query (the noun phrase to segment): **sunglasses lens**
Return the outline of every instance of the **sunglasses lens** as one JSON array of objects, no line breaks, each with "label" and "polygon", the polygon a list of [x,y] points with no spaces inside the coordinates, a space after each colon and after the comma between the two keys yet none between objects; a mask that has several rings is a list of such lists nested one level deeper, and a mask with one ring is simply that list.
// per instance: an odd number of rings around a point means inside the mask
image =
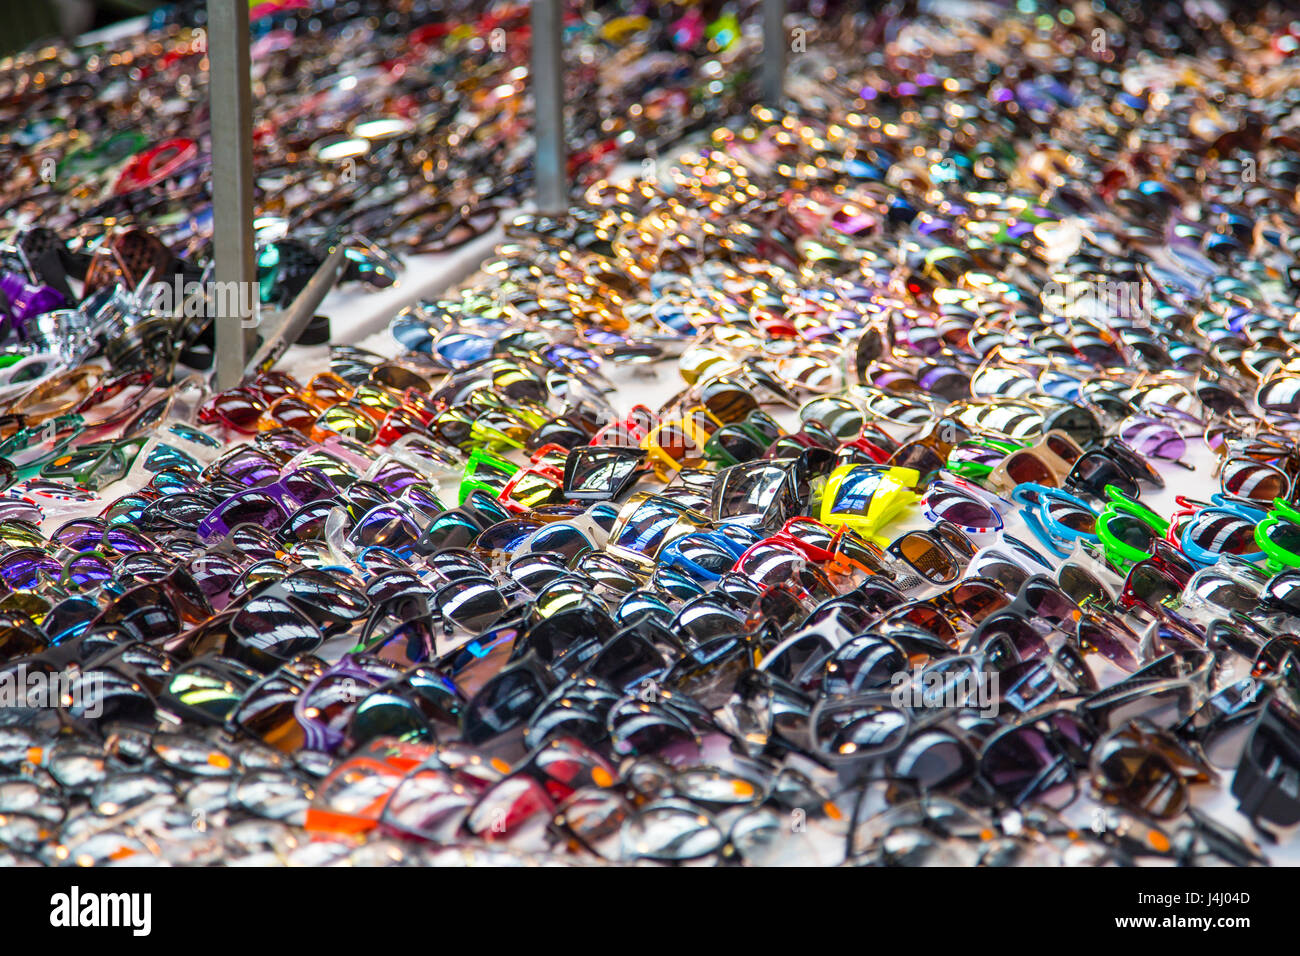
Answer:
[{"label": "sunglasses lens", "polygon": [[0,499],[0,522],[15,520],[28,522],[39,525],[43,517],[40,507],[33,503],[24,499],[15,498]]},{"label": "sunglasses lens", "polygon": [[1016,594],[1031,574],[1018,564],[993,556],[971,565],[968,569],[969,574],[990,579],[995,582],[1009,594]]},{"label": "sunglasses lens", "polygon": [[606,612],[586,606],[579,606],[556,613],[535,625],[527,632],[526,641],[548,665],[571,649],[577,647],[600,647],[609,641],[617,630],[617,625]]},{"label": "sunglasses lens", "polygon": [[0,651],[4,652],[8,661],[28,655],[38,654],[44,649],[45,640],[43,635],[25,615],[10,611],[0,612]]},{"label": "sunglasses lens", "polygon": [[933,582],[938,583],[947,583],[955,579],[959,572],[956,563],[946,550],[931,539],[920,533],[914,532],[905,535],[899,544],[899,552],[911,565]]},{"label": "sunglasses lens", "polygon": [[435,604],[446,620],[474,632],[480,631],[501,617],[506,609],[506,603],[496,582],[490,578],[481,577],[456,581],[435,593]]},{"label": "sunglasses lens", "polygon": [[214,398],[210,407],[215,416],[228,425],[240,431],[255,432],[257,420],[267,411],[267,406],[263,400],[250,391],[242,389],[220,394]]},{"label": "sunglasses lens", "polygon": [[70,561],[66,569],[68,581],[77,588],[92,586],[98,584],[111,578],[113,571],[112,564],[102,556],[93,554],[82,554]]},{"label": "sunglasses lens", "polygon": [[765,448],[740,431],[722,430],[717,433],[718,444],[730,459],[742,463],[756,460],[764,454]]},{"label": "sunglasses lens", "polygon": [[1266,528],[1264,534],[1269,543],[1278,549],[1289,554],[1300,556],[1300,525],[1283,519],[1271,525]]},{"label": "sunglasses lens", "polygon": [[1201,577],[1193,589],[1196,597],[1210,605],[1232,612],[1246,613],[1258,606],[1258,597],[1252,589],[1225,575],[1209,574]]},{"label": "sunglasses lens", "polygon": [[1187,789],[1178,772],[1165,757],[1147,747],[1136,746],[1124,741],[1112,741],[1105,746],[1097,763],[1099,787],[1125,806],[1138,808],[1158,819],[1170,819],[1182,813],[1188,802]]},{"label": "sunglasses lens", "polygon": [[1038,456],[1026,451],[1012,453],[1006,460],[1005,472],[1015,484],[1033,483],[1055,488],[1059,483],[1054,473]]},{"label": "sunglasses lens", "polygon": [[1149,607],[1159,607],[1165,600],[1177,597],[1181,591],[1174,582],[1156,568],[1144,563],[1134,567],[1129,575],[1128,584],[1130,591],[1136,599]]},{"label": "sunglasses lens", "polygon": [[1066,462],[1072,464],[1078,459],[1079,453],[1073,445],[1060,437],[1055,435],[1047,435],[1045,442],[1048,450]]},{"label": "sunglasses lens", "polygon": [[336,489],[328,479],[310,470],[301,469],[283,479],[283,486],[286,492],[297,501],[306,504],[330,497],[336,493]]},{"label": "sunglasses lens", "polygon": [[950,593],[953,603],[977,624],[981,622],[992,613],[1010,603],[1008,596],[1005,592],[982,582],[964,582],[955,586]]},{"label": "sunglasses lens", "polygon": [[378,546],[397,551],[411,548],[420,536],[420,529],[404,508],[396,505],[382,505],[368,511],[358,522],[352,532],[352,540],[363,547]]},{"label": "sunglasses lens", "polygon": [[286,396],[277,400],[265,415],[276,425],[291,428],[304,434],[309,432],[318,414],[317,410],[307,403],[293,396]]},{"label": "sunglasses lens", "polygon": [[561,490],[560,483],[549,475],[530,470],[519,477],[509,495],[511,501],[528,508],[534,508],[553,503],[558,503],[561,499]]},{"label": "sunglasses lens", "polygon": [[281,600],[268,597],[254,597],[237,613],[230,629],[262,653],[281,660],[287,660],[297,655],[313,652],[320,644],[323,636],[303,615]]},{"label": "sunglasses lens", "polygon": [[1225,465],[1221,479],[1223,491],[1230,496],[1270,506],[1275,498],[1287,496],[1290,490],[1290,480],[1277,468],[1243,459],[1234,459]]},{"label": "sunglasses lens", "polygon": [[322,627],[334,622],[348,622],[358,620],[369,611],[370,602],[364,593],[351,587],[322,570],[303,569],[281,580],[280,585],[297,601],[308,617]]},{"label": "sunglasses lens", "polygon": [[1093,574],[1078,565],[1067,563],[1058,572],[1058,585],[1078,606],[1088,601],[1104,602],[1110,598],[1106,589]]},{"label": "sunglasses lens", "polygon": [[1139,662],[1128,642],[1121,635],[1119,629],[1103,619],[1090,615],[1080,622],[1077,632],[1079,643],[1084,649],[1098,652],[1124,671],[1132,672],[1138,668]]},{"label": "sunglasses lens", "polygon": [[826,755],[836,757],[865,757],[888,752],[898,746],[906,734],[908,723],[905,715],[895,708],[865,702],[824,708],[818,716],[813,732],[820,749]]},{"label": "sunglasses lens", "polygon": [[956,642],[956,632],[952,623],[947,616],[934,608],[923,604],[915,604],[909,607],[903,607],[895,614],[890,616],[890,621],[912,625],[951,645]]},{"label": "sunglasses lens", "polygon": [[693,448],[693,444],[687,436],[683,428],[679,425],[668,425],[663,427],[657,432],[656,437],[659,446],[665,454],[676,462],[681,463],[687,460],[689,450]]},{"label": "sunglasses lens", "polygon": [[1069,477],[1069,485],[1099,497],[1103,497],[1107,486],[1111,484],[1130,497],[1136,497],[1139,490],[1135,481],[1121,467],[1108,457],[1095,453],[1088,453],[1077,460]]},{"label": "sunglasses lens", "polygon": [[1096,515],[1084,508],[1072,503],[1058,499],[1052,499],[1047,506],[1051,519],[1071,531],[1082,534],[1096,534]]},{"label": "sunglasses lens", "polygon": [[223,508],[221,512],[221,521],[229,528],[239,524],[251,524],[271,530],[277,529],[287,517],[282,506],[274,499],[268,495],[260,493],[245,494],[239,501],[232,505]]},{"label": "sunglasses lens", "polygon": [[525,519],[514,519],[496,524],[482,532],[474,543],[476,548],[490,552],[514,553],[529,536],[541,526],[534,521]]},{"label": "sunglasses lens", "polygon": [[1300,414],[1300,380],[1289,377],[1281,377],[1265,383],[1258,392],[1256,400],[1260,407],[1268,411],[1294,415]]},{"label": "sunglasses lens", "polygon": [[912,442],[904,446],[891,456],[890,461],[891,465],[914,469],[921,475],[923,480],[945,466],[945,458],[941,456],[932,448],[920,442]]},{"label": "sunglasses lens", "polygon": [[564,524],[554,524],[544,527],[533,539],[532,547],[536,550],[556,554],[568,562],[582,554],[593,550],[595,546],[585,533],[573,526]]},{"label": "sunglasses lens", "polygon": [[225,670],[198,663],[187,665],[167,682],[165,696],[187,709],[197,710],[217,721],[224,721],[235,709],[249,685],[246,680],[238,680]]},{"label": "sunglasses lens", "polygon": [[801,569],[805,567],[806,561],[801,555],[781,547],[771,546],[761,546],[753,549],[741,564],[737,565],[736,570],[765,587],[774,587],[797,581]]},{"label": "sunglasses lens", "polygon": [[1015,729],[989,742],[982,755],[981,766],[986,779],[997,793],[1016,806],[1033,799],[1057,810],[1071,803],[1076,790],[1073,767],[1056,743],[1034,725]]},{"label": "sunglasses lens", "polygon": [[1038,632],[1022,617],[1014,613],[1000,614],[986,622],[984,630],[987,639],[985,645],[985,662],[1001,671],[1023,661],[1034,660],[1048,656],[1051,650]]},{"label": "sunglasses lens", "polygon": [[1170,461],[1180,460],[1186,449],[1186,442],[1176,429],[1169,425],[1147,419],[1134,419],[1122,426],[1120,432],[1121,439],[1142,455]]},{"label": "sunglasses lens", "polygon": [[[280,469],[275,462],[256,450],[245,446],[221,460],[209,470],[217,472],[217,477],[223,476],[241,484],[251,486],[261,484],[278,476]],[[205,472],[203,477],[214,477]]]},{"label": "sunglasses lens", "polygon": [[989,529],[1001,527],[1001,519],[991,506],[956,488],[940,486],[927,499],[930,510],[937,519],[949,521],[964,528]]},{"label": "sunglasses lens", "polygon": [[1065,431],[1081,446],[1085,446],[1103,437],[1103,427],[1096,417],[1086,409],[1075,407],[1066,410],[1056,415],[1043,425],[1045,429]]},{"label": "sunglasses lens", "polygon": [[1135,516],[1120,514],[1109,522],[1107,526],[1111,534],[1122,543],[1138,550],[1149,553],[1157,537],[1156,531],[1149,525]]},{"label": "sunglasses lens", "polygon": [[366,696],[353,710],[349,720],[346,738],[353,747],[363,745],[379,737],[395,738],[406,742],[430,739],[434,735],[428,721],[413,703],[397,695],[383,691],[377,691]]},{"label": "sunglasses lens", "polygon": [[864,424],[863,414],[852,403],[836,398],[814,399],[800,410],[800,418],[803,423],[819,422],[842,441],[850,440],[859,434]]},{"label": "sunglasses lens", "polygon": [[352,395],[353,389],[341,378],[331,373],[321,373],[310,380],[307,391],[312,398],[324,405],[334,404],[345,400]]},{"label": "sunglasses lens", "polygon": [[735,562],[733,555],[717,543],[703,536],[697,535],[687,535],[679,542],[674,542],[674,550],[686,560],[701,567],[710,573],[721,575],[729,571]]},{"label": "sunglasses lens", "polygon": [[356,408],[337,404],[321,414],[314,423],[317,428],[363,443],[368,443],[374,440],[378,432],[378,426],[375,420]]},{"label": "sunglasses lens", "polygon": [[852,640],[834,652],[824,667],[823,693],[845,696],[888,686],[896,675],[909,669],[906,656],[894,642],[863,635]]},{"label": "sunglasses lens", "polygon": [[573,451],[565,462],[564,494],[571,498],[580,497],[587,500],[596,500],[617,497],[632,479],[641,465],[642,457],[639,453],[587,448]]},{"label": "sunglasses lens", "polygon": [[872,579],[868,579],[853,595],[861,607],[870,614],[877,615],[902,605],[906,600],[901,591],[885,582]]},{"label": "sunglasses lens", "polygon": [[[1198,514],[1184,533],[1184,538],[1203,550],[1211,553],[1243,555],[1257,552],[1258,548],[1255,539],[1255,524],[1239,516],[1214,511]],[[1274,533],[1278,531],[1280,540],[1292,539],[1295,546],[1300,547],[1300,534],[1290,533],[1300,529],[1288,522],[1280,522],[1266,532],[1268,539],[1274,540]]]},{"label": "sunglasses lens", "polygon": [[705,407],[714,418],[724,424],[734,424],[743,420],[752,412],[758,410],[758,404],[751,392],[737,384],[720,382],[715,382],[707,385],[702,389],[701,400]]}]

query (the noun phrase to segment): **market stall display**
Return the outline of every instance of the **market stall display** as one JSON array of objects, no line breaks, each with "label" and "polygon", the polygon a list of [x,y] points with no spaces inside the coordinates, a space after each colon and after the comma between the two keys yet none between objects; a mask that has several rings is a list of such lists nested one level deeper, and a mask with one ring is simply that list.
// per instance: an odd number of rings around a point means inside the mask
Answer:
[{"label": "market stall display", "polygon": [[[868,16],[831,4],[796,10],[783,100],[750,106],[757,17],[693,4],[573,11],[577,89],[599,92],[572,110],[574,195],[566,215],[511,214],[493,254],[458,288],[401,309],[382,336],[290,353],[228,390],[204,382],[203,321],[147,299],[159,280],[204,286],[203,147],[184,111],[96,159],[45,114],[83,94],[102,108],[98,150],[140,99],[199,68],[193,34],[171,25],[49,86],[67,51],[24,55],[0,75],[0,150],[26,157],[27,178],[5,185],[4,303],[9,339],[0,374],[0,694],[0,862],[357,863],[1251,865],[1290,860],[1289,828],[1300,821],[1299,386],[1294,35],[1282,19],[1166,18],[1131,4],[962,3]],[[313,22],[296,13],[260,33],[254,57],[267,106],[258,141],[261,304],[289,306],[334,245],[347,249],[346,281],[391,286],[407,252],[444,248],[482,233],[530,183],[521,13],[493,4],[460,21],[367,18],[362,4]],[[92,93],[80,72],[127,70],[143,56],[163,71]],[[611,163],[667,154],[624,180]],[[58,149],[55,179],[41,183],[42,151]]]}]

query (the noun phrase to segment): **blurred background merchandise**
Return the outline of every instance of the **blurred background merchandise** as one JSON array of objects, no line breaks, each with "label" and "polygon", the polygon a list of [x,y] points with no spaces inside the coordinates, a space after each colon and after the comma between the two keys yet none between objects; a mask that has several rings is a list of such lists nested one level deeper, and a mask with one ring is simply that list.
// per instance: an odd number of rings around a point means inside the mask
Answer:
[{"label": "blurred background merchandise", "polygon": [[12,53],[42,39],[61,36],[70,38],[113,23],[153,11],[161,4],[152,0],[0,0],[0,55]]}]

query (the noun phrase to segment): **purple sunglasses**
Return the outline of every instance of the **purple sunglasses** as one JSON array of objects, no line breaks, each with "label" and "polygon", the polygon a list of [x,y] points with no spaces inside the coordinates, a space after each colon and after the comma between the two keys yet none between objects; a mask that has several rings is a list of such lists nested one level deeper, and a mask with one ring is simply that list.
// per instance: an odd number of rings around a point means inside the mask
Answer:
[{"label": "purple sunglasses", "polygon": [[314,468],[295,469],[272,483],[254,487],[236,494],[214,509],[198,524],[197,533],[202,540],[209,542],[225,537],[236,525],[253,524],[272,531],[278,530],[294,512],[305,505],[336,495],[339,490],[326,475]]}]

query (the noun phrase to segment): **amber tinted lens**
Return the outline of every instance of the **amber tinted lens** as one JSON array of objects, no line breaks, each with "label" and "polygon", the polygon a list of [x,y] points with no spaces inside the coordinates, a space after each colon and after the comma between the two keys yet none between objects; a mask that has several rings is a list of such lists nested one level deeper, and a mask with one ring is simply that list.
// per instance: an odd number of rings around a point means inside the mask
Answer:
[{"label": "amber tinted lens", "polygon": [[1275,467],[1241,458],[1230,460],[1224,468],[1221,481],[1224,492],[1234,497],[1269,504],[1277,497],[1286,497],[1290,489],[1290,483],[1286,475]]},{"label": "amber tinted lens", "polygon": [[294,705],[303,691],[297,683],[286,676],[274,675],[258,686],[241,701],[229,719],[267,745],[285,752],[292,752],[302,747],[305,735],[303,728],[293,713]]},{"label": "amber tinted lens", "polygon": [[1099,761],[1099,782],[1109,795],[1123,804],[1143,811],[1158,819],[1173,819],[1187,807],[1188,791],[1178,772],[1162,754],[1148,749],[1115,741],[1106,747]]},{"label": "amber tinted lens", "polygon": [[980,581],[968,581],[957,585],[950,592],[951,599],[958,608],[977,624],[993,612],[1010,604],[1010,599],[1004,590]]},{"label": "amber tinted lens", "polygon": [[896,622],[904,622],[912,624],[950,644],[956,641],[956,632],[949,618],[933,607],[921,603],[907,608],[902,608],[888,616],[888,620]]},{"label": "amber tinted lens", "polygon": [[317,375],[310,381],[303,397],[321,408],[347,400],[353,394],[353,389],[341,378],[333,373],[325,372]]},{"label": "amber tinted lens", "polygon": [[1038,456],[1028,451],[1020,451],[1012,454],[1006,461],[1006,473],[1015,484],[1032,483],[1041,484],[1051,487],[1057,486],[1058,482],[1056,476]]},{"label": "amber tinted lens", "polygon": [[682,426],[678,424],[668,424],[659,429],[655,437],[660,448],[676,462],[681,463],[687,458],[688,452],[693,444],[687,436]]},{"label": "amber tinted lens", "polygon": [[414,388],[422,392],[428,392],[430,388],[429,382],[417,373],[400,365],[393,363],[384,363],[373,368],[369,375],[370,382],[401,392],[409,388]]},{"label": "amber tinted lens", "polygon": [[256,392],[267,402],[273,402],[287,395],[296,394],[301,388],[300,383],[294,378],[286,373],[275,371],[269,371],[258,376],[251,389]]},{"label": "amber tinted lens", "polygon": [[906,560],[929,579],[938,583],[944,583],[955,580],[959,570],[955,562],[945,549],[926,536],[918,532],[913,532],[904,536],[899,545],[900,552]]},{"label": "amber tinted lens", "polygon": [[711,382],[701,389],[701,401],[710,414],[718,421],[724,424],[734,424],[741,421],[758,408],[758,404],[751,393],[738,384],[727,382]]},{"label": "amber tinted lens", "polygon": [[318,414],[313,407],[298,397],[289,395],[278,399],[261,419],[261,423],[269,428],[278,427],[289,427],[304,434],[308,434]]},{"label": "amber tinted lens", "polygon": [[1049,435],[1046,439],[1046,446],[1052,453],[1066,462],[1071,464],[1079,458],[1079,453],[1071,443],[1056,435]]}]

